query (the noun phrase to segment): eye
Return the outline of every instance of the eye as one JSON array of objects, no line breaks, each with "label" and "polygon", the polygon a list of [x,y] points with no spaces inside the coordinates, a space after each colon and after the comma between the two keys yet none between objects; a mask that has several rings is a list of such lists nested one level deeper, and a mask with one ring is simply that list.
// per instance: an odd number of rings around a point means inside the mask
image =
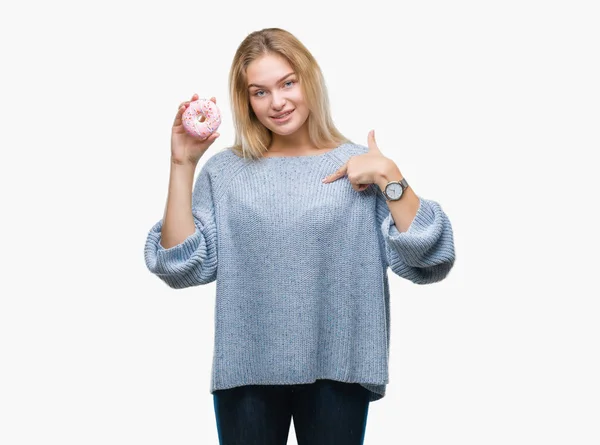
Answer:
[{"label": "eye", "polygon": [[[257,91],[253,93],[253,96],[259,97],[263,97],[264,95],[259,93],[264,93],[264,91],[262,90],[257,90]],[[291,84],[288,88],[291,88],[292,85],[296,83],[296,81],[294,80],[289,80],[284,83],[284,85]]]}]

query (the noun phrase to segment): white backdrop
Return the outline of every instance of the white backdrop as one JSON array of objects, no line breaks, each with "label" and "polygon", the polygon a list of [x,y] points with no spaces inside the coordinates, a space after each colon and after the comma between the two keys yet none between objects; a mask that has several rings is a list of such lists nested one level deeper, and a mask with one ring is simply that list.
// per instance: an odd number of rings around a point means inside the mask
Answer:
[{"label": "white backdrop", "polygon": [[[295,34],[314,54],[326,77],[335,124],[348,138],[365,145],[371,128],[383,153],[395,161],[417,194],[439,202],[453,223],[457,261],[445,281],[427,286],[417,286],[389,272],[392,310],[390,376],[386,397],[370,405],[365,445],[600,444],[599,326],[597,168],[590,158],[600,147],[599,18],[590,1],[406,2],[197,2],[72,2],[60,1],[2,6],[1,159],[2,234],[0,322],[0,444],[218,444],[210,385],[213,344],[215,284],[180,290],[170,289],[145,268],[143,249],[148,229],[163,216],[169,177],[170,129],[178,104],[194,94],[216,97],[224,116],[219,137],[199,164],[234,141],[226,79],[234,52],[247,33],[266,27],[281,27]],[[289,444],[297,444],[291,426]]]}]

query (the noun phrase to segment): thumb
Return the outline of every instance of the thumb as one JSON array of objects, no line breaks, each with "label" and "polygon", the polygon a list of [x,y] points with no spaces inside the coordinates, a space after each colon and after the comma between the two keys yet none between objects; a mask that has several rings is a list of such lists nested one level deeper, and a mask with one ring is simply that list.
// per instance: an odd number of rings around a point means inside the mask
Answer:
[{"label": "thumb", "polygon": [[375,140],[375,131],[371,130],[368,135],[368,144],[369,152],[376,152],[381,153],[381,152],[378,147]]}]

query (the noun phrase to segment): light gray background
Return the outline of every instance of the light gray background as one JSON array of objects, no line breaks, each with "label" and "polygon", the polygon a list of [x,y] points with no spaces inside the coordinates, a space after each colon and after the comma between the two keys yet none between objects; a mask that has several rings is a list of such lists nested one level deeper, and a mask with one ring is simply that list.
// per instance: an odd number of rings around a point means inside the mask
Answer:
[{"label": "light gray background", "polygon": [[[0,323],[0,444],[218,444],[209,385],[213,343],[215,284],[181,290],[170,289],[145,268],[143,250],[148,229],[163,216],[169,176],[170,130],[178,105],[195,93],[216,97],[223,113],[222,133],[205,157],[234,142],[226,79],[236,47],[249,32],[274,25],[291,31],[311,50],[325,73],[335,123],[346,136],[364,145],[372,128],[381,151],[394,160],[419,195],[439,202],[453,223],[457,257],[455,268],[444,282],[419,287],[390,273],[392,312],[390,378],[387,396],[370,407],[365,444],[499,444],[599,444],[600,409],[597,165],[590,160],[599,147],[599,17],[591,1],[519,1],[356,2],[293,1],[263,2],[32,2],[2,7],[1,157],[2,232]],[[289,444],[296,444],[292,425]]]}]

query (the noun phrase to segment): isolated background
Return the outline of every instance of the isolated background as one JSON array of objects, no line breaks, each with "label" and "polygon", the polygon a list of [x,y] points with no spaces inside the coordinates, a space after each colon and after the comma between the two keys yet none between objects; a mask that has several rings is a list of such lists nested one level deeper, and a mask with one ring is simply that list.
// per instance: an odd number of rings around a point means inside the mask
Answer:
[{"label": "isolated background", "polygon": [[[368,131],[374,128],[379,149],[396,162],[418,195],[440,202],[453,224],[457,257],[455,268],[444,282],[419,287],[390,273],[392,311],[390,377],[386,398],[370,405],[365,444],[515,444],[600,444],[600,403],[597,164],[591,161],[599,148],[599,16],[591,1],[519,1],[485,2],[237,2],[32,2],[2,6],[0,24],[2,42],[0,168],[2,254],[0,316],[0,444],[218,444],[209,385],[213,343],[215,284],[173,291],[145,268],[143,249],[148,229],[163,216],[168,183],[170,129],[178,104],[196,94],[216,97],[223,113],[222,133],[205,158],[234,142],[226,78],[236,47],[249,32],[274,25],[291,31],[313,52],[325,75],[336,125],[350,139],[366,145]],[[292,425],[289,444],[296,444]]]}]

